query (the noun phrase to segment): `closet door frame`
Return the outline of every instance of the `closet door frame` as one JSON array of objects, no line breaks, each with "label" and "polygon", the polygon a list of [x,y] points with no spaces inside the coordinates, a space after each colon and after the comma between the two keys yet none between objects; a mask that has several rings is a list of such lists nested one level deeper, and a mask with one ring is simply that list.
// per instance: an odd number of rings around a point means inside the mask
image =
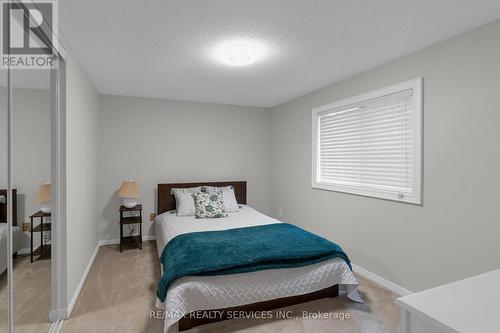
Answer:
[{"label": "closet door frame", "polygon": [[13,127],[12,92],[12,70],[9,66],[7,69],[7,127],[6,131],[7,137],[7,203],[7,283],[8,303],[7,312],[8,332],[13,333],[13,324],[14,320],[13,307],[13,229],[13,217],[12,194],[12,190],[13,186],[12,181],[12,151],[13,135],[12,131]]},{"label": "closet door frame", "polygon": [[53,326],[54,328],[60,325],[60,321],[67,318],[67,286],[66,255],[67,251],[66,242],[66,62],[65,57],[59,52],[58,69],[51,69],[51,129],[51,150],[52,172],[51,179],[53,190],[52,218],[51,278],[51,310],[49,316],[50,320],[54,322]]}]

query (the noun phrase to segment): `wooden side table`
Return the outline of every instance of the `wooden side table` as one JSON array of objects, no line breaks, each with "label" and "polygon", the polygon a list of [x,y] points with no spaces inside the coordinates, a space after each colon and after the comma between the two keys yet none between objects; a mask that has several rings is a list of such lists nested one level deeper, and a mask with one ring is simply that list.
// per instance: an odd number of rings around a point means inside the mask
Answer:
[{"label": "wooden side table", "polygon": [[[30,255],[31,263],[35,262],[33,257],[38,256],[37,260],[44,259],[51,259],[51,244],[44,244],[44,240],[43,233],[47,231],[51,231],[51,222],[44,222],[44,218],[50,218],[52,213],[46,213],[39,211],[38,212],[30,216],[30,240],[31,244],[30,249]],[[40,233],[40,245],[37,249],[33,250],[33,244],[34,234],[38,232]],[[34,219],[40,218],[40,223],[34,226]]]},{"label": "wooden side table", "polygon": [[[142,251],[142,205],[139,204],[132,208],[126,208],[125,206],[121,206],[119,210],[120,214],[120,252],[122,252],[124,246],[129,245],[137,245]],[[133,236],[123,236],[123,226],[131,224],[139,224],[139,235]],[[128,212],[128,216],[124,216],[126,212]],[[138,215],[133,213],[138,211]]]}]

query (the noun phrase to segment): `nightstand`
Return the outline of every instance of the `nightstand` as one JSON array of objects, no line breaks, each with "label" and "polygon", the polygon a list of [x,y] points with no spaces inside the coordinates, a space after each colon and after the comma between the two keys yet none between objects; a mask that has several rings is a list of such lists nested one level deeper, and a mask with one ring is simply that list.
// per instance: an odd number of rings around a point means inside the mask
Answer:
[{"label": "nightstand", "polygon": [[[122,252],[124,246],[133,245],[137,245],[142,251],[142,205],[139,204],[132,208],[126,208],[125,206],[121,206],[119,210],[120,214],[120,252]],[[133,236],[123,236],[123,226],[131,224],[139,224],[139,235]]]},{"label": "nightstand", "polygon": [[[34,261],[34,257],[36,256],[40,259],[51,259],[51,244],[44,244],[44,232],[51,232],[51,222],[44,222],[44,218],[46,219],[51,217],[51,213],[46,213],[39,211],[38,212],[30,216],[30,236],[31,241],[30,254],[31,263],[35,262]],[[40,245],[37,249],[33,250],[33,242],[34,234],[40,231]],[[35,226],[33,223],[35,218],[40,218],[40,223]]]}]

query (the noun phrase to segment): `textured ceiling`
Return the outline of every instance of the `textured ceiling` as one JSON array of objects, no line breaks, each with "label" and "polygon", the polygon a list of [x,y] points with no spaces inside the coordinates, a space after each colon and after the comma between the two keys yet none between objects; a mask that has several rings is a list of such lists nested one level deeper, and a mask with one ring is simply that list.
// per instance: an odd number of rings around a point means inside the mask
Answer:
[{"label": "textured ceiling", "polygon": [[[500,18],[500,1],[496,0],[329,0],[179,0],[175,1],[159,0],[60,0],[60,20],[64,36],[100,93],[259,106],[273,106],[464,32]],[[249,66],[236,67],[223,65],[212,58],[210,52],[217,43],[236,38],[247,38],[258,40],[267,45],[270,51],[266,58]]]}]

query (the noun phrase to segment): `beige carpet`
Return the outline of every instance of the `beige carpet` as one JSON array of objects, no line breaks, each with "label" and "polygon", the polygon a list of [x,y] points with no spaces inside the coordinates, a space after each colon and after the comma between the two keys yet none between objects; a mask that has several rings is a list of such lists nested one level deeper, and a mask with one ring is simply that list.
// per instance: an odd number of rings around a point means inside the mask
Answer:
[{"label": "beige carpet", "polygon": [[[160,276],[159,260],[156,251],[156,243],[152,242],[145,242],[143,250],[131,249],[120,253],[115,246],[102,247],[99,251],[70,319],[64,322],[61,331],[65,333],[102,332],[163,332],[163,320],[150,319],[149,312],[155,310],[155,289]],[[332,299],[324,299],[294,306],[286,309],[299,314],[303,311],[326,313],[349,313],[351,318],[342,320],[338,319],[314,319],[304,318],[273,320],[233,320],[201,326],[193,329],[188,332],[243,332],[247,333],[268,332],[307,332],[378,333],[399,332],[399,311],[393,302],[396,296],[384,289],[360,277],[360,292],[366,300],[364,304],[355,303],[343,297]]]},{"label": "beige carpet", "polygon": [[[19,255],[14,261],[14,331],[17,333],[31,333],[48,332],[51,325],[49,321],[49,313],[51,306],[51,295],[50,260],[42,260],[31,263],[29,255]],[[7,274],[5,271],[0,277],[0,333],[7,332]]]}]

